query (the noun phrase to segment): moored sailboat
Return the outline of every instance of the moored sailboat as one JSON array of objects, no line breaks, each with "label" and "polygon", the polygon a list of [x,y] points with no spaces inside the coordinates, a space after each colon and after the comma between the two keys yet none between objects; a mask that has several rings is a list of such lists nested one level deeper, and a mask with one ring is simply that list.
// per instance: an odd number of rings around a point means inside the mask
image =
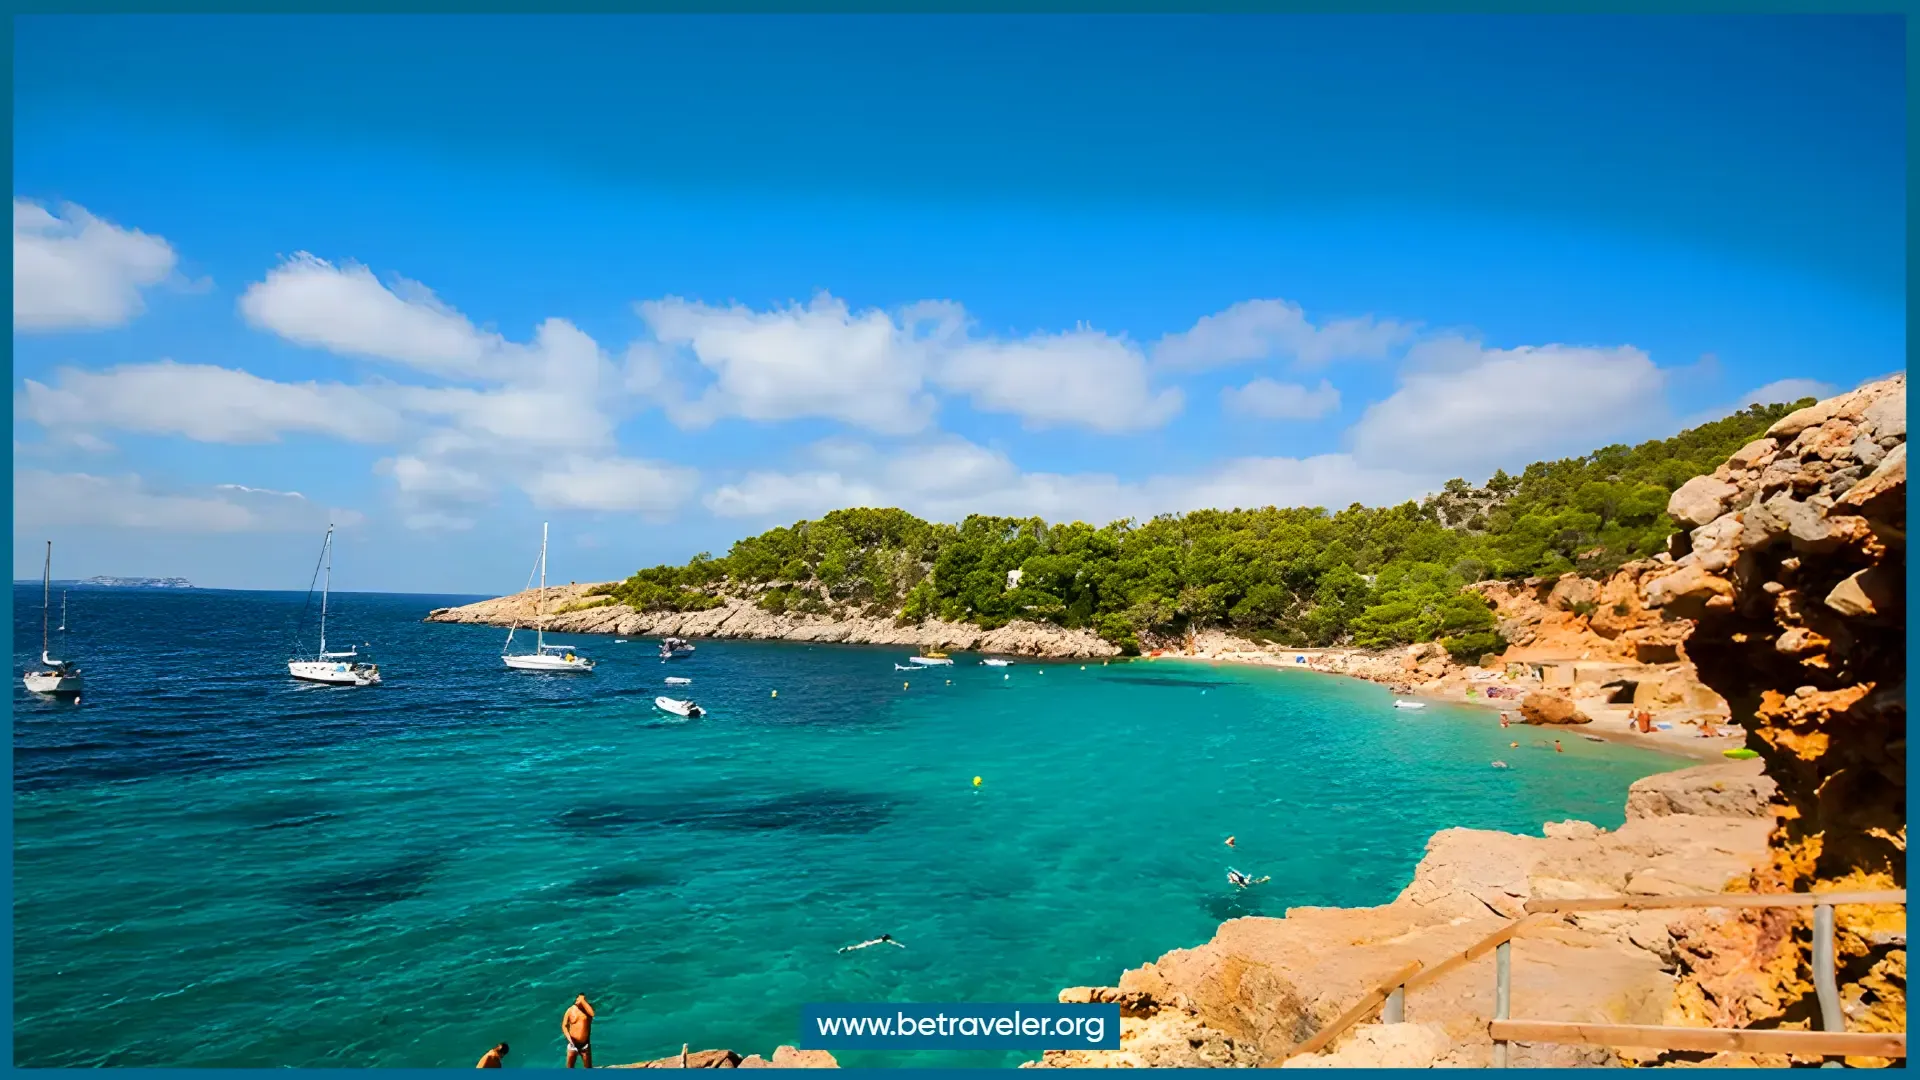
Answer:
[{"label": "moored sailboat", "polygon": [[539,563],[539,592],[537,596],[536,631],[536,650],[531,653],[514,654],[509,652],[516,627],[511,627],[502,654],[503,662],[512,669],[532,671],[590,673],[596,662],[579,654],[570,646],[546,645],[544,641],[546,570],[548,538],[548,525],[543,522],[543,535]]},{"label": "moored sailboat", "polygon": [[[24,685],[31,692],[48,695],[73,697],[77,700],[83,689],[83,680],[79,667],[67,661],[52,659],[49,650],[51,540],[47,542],[46,564],[43,570],[43,645],[41,659],[44,669],[27,672],[23,678]],[[63,617],[60,629],[66,631],[65,598],[63,593]]]},{"label": "moored sailboat", "polygon": [[[329,525],[323,544],[321,559],[324,569],[319,627],[319,649],[312,657],[296,656],[289,660],[288,669],[291,676],[299,680],[333,685],[362,686],[379,685],[382,680],[377,665],[365,661],[357,651],[357,646],[344,651],[328,652],[326,644],[326,625],[330,595],[331,561],[331,538],[335,527]],[[312,582],[305,603],[311,603]]]}]

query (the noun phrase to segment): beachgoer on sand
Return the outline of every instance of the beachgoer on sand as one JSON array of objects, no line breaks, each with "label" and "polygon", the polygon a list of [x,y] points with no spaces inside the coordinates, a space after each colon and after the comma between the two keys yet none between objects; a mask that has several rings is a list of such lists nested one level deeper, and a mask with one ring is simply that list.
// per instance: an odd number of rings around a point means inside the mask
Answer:
[{"label": "beachgoer on sand", "polygon": [[563,1034],[567,1040],[566,1068],[573,1068],[577,1058],[585,1068],[592,1068],[592,1058],[590,1046],[591,1025],[595,1015],[595,1011],[583,994],[578,996],[563,1018]]},{"label": "beachgoer on sand", "polygon": [[503,1068],[503,1060],[509,1049],[508,1043],[502,1042],[490,1049],[477,1063],[477,1068]]}]

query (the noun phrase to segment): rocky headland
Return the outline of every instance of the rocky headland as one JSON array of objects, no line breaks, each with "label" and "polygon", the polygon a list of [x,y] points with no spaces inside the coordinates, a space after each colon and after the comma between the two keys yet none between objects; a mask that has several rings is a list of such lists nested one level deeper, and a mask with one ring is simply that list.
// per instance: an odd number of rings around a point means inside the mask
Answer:
[{"label": "rocky headland", "polygon": [[[1071,630],[1045,623],[1017,621],[994,630],[935,619],[903,626],[892,618],[853,614],[827,615],[768,612],[749,599],[727,598],[721,606],[697,612],[640,612],[595,593],[616,583],[593,583],[547,587],[545,598],[548,632],[615,635],[624,637],[673,636],[688,638],[748,639],[939,648],[1050,658],[1097,658],[1117,656],[1122,651],[1088,630]],[[435,610],[426,617],[429,622],[532,627],[541,598],[538,589],[468,605]]]}]

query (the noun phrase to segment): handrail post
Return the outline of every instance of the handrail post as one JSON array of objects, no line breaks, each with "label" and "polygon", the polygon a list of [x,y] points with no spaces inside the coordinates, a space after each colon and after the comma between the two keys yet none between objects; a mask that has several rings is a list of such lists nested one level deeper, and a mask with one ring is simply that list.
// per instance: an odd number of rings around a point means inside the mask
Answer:
[{"label": "handrail post", "polygon": [[[1842,1032],[1846,1030],[1836,980],[1834,910],[1832,904],[1817,904],[1814,911],[1812,972],[1821,1015],[1822,1029],[1831,1032]],[[1840,1062],[1826,1061],[1824,1067],[1842,1067]]]},{"label": "handrail post", "polygon": [[1404,1023],[1406,990],[1405,984],[1400,984],[1388,996],[1383,1007],[1382,1022],[1388,1024]]},{"label": "handrail post", "polygon": [[[1498,945],[1496,949],[1496,993],[1494,1019],[1505,1020],[1510,1018],[1511,978],[1511,940]],[[1493,1047],[1493,1067],[1504,1068],[1508,1066],[1509,1044],[1504,1040],[1495,1040]]]}]

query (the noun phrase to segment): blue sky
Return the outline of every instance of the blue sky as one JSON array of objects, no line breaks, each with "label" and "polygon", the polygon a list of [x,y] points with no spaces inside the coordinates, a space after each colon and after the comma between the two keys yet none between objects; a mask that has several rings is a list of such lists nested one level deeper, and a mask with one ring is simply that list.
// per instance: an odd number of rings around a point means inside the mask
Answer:
[{"label": "blue sky", "polygon": [[36,576],[39,541],[54,538],[60,574],[182,575],[211,587],[300,588],[327,519],[342,523],[337,583],[347,589],[502,592],[523,584],[542,519],[554,522],[557,579],[610,578],[846,504],[898,505],[946,521],[979,511],[1098,521],[1213,505],[1340,505],[1415,497],[1445,480],[1670,432],[1748,401],[1840,388],[1905,366],[1905,30],[1898,20],[1846,18],[1022,17],[740,18],[28,17],[15,31],[15,577]]}]

